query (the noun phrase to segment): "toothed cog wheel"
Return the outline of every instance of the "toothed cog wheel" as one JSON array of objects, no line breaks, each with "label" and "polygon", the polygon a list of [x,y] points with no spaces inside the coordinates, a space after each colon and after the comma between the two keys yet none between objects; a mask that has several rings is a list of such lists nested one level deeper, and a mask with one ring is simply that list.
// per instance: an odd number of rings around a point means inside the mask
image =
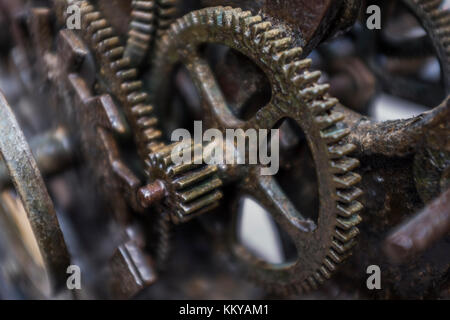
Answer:
[{"label": "toothed cog wheel", "polygon": [[[207,155],[203,153],[203,149],[202,145],[196,145],[192,144],[187,146],[181,143],[176,143],[162,148],[156,152],[151,154],[147,162],[149,170],[148,176],[152,178],[154,182],[141,190],[141,197],[146,206],[156,198],[161,201],[158,204],[159,213],[166,213],[170,215],[172,222],[177,223],[186,222],[191,219],[211,210],[217,207],[223,195],[219,188],[222,186],[222,181],[217,175],[218,169],[217,165],[210,165],[204,164]],[[193,159],[185,163],[173,164],[172,153],[176,151],[180,153],[187,152]],[[150,200],[148,197],[154,197]]]},{"label": "toothed cog wheel", "polygon": [[[320,207],[317,222],[302,216],[277,183],[275,177],[261,175],[260,166],[247,166],[245,170],[240,170],[241,178],[234,189],[238,195],[248,195],[260,203],[292,240],[297,252],[297,260],[284,264],[271,264],[258,258],[242,245],[234,235],[236,213],[230,213],[230,249],[236,262],[243,272],[269,290],[278,293],[305,292],[315,288],[331,275],[336,268],[351,252],[351,248],[355,245],[362,204],[356,200],[363,192],[355,185],[362,179],[355,171],[360,161],[349,156],[356,147],[344,141],[349,131],[342,122],[344,115],[335,110],[338,101],[327,94],[329,86],[319,82],[320,72],[310,70],[311,60],[302,58],[303,52],[283,30],[261,16],[228,7],[215,7],[192,12],[176,21],[157,43],[152,74],[149,79],[151,86],[151,99],[156,113],[161,113],[170,94],[169,76],[179,64],[184,65],[196,86],[201,98],[202,113],[207,126],[220,129],[273,129],[284,119],[293,120],[303,131],[312,154],[316,169]],[[230,110],[203,50],[205,44],[217,44],[224,45],[243,54],[258,66],[269,80],[272,90],[272,97],[269,103],[261,108],[248,120],[239,119]],[[171,193],[177,193],[176,167],[170,167],[166,152],[155,154],[149,166],[151,172],[159,172],[164,181],[169,176]],[[197,181],[193,172],[185,171],[188,175],[185,181]],[[225,193],[223,203],[232,203],[234,199],[229,199]],[[221,176],[231,172],[221,167]]]},{"label": "toothed cog wheel", "polygon": [[125,56],[130,58],[132,64],[137,66],[141,65],[152,47],[154,38],[158,38],[168,27],[172,23],[177,10],[176,8],[177,0],[133,0],[132,4],[131,21],[129,27],[128,37],[125,52]]}]

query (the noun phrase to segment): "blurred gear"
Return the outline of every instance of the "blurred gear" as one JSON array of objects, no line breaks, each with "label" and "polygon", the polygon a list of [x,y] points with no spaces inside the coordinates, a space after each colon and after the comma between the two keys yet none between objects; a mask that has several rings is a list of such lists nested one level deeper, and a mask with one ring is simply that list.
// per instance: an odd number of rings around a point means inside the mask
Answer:
[{"label": "blurred gear", "polygon": [[178,0],[142,0],[138,1],[132,1],[132,5],[131,20],[129,28],[127,44],[125,51],[125,56],[130,58],[133,65],[138,66],[142,64],[144,60],[149,54],[150,50],[153,45],[153,41],[154,37],[159,38],[172,22],[176,14],[177,10],[176,5]]}]

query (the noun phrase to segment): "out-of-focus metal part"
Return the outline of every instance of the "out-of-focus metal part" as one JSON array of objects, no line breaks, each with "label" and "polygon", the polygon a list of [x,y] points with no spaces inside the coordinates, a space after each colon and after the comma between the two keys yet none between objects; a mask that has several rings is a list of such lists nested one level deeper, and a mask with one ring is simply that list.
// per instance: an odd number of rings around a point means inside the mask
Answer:
[{"label": "out-of-focus metal part", "polygon": [[132,4],[131,20],[128,32],[128,37],[124,55],[130,58],[132,64],[137,66],[141,64],[147,54],[152,42],[155,26],[156,12],[155,14],[156,5],[154,0],[146,0],[142,1],[133,1]]},{"label": "out-of-focus metal part", "polygon": [[29,148],[12,111],[3,95],[0,92],[0,137],[0,151],[8,169],[15,187],[21,198],[45,264],[54,289],[62,289],[66,283],[66,271],[70,263],[70,257],[61,231],[53,204],[47,192],[44,182]]},{"label": "out-of-focus metal part", "polygon": [[[363,48],[360,54],[379,81],[380,87],[386,93],[424,105],[438,105],[450,92],[449,80],[450,68],[450,46],[447,40],[447,33],[450,26],[450,11],[443,6],[443,1],[427,0],[402,0],[398,1],[386,1],[382,3],[382,9],[386,26],[377,32],[363,29],[359,40]],[[390,35],[392,31],[386,23],[399,19],[394,13],[397,9],[414,22],[410,27],[395,35]],[[425,69],[429,60],[435,57],[439,63],[441,71],[441,83],[422,77],[419,71]],[[411,32],[420,30],[422,27],[425,35],[411,36]],[[395,50],[395,46],[401,48],[401,50]],[[406,36],[409,31],[410,37]]]},{"label": "out-of-focus metal part", "polygon": [[[69,135],[67,131],[61,127],[33,138],[30,143],[30,148],[35,159],[38,167],[41,173],[44,177],[58,173],[70,166],[72,163],[74,154]],[[7,167],[2,163],[0,163],[0,189],[11,182]]]},{"label": "out-of-focus metal part", "polygon": [[416,16],[432,42],[435,50],[435,53],[438,57],[441,67],[441,72],[445,85],[446,93],[450,95],[450,44],[447,40],[448,29],[450,26],[450,11],[448,7],[444,6],[445,1],[431,0],[401,0],[414,14]]},{"label": "out-of-focus metal part", "polygon": [[[125,139],[131,135],[129,126],[117,101],[107,91],[102,94],[95,94],[89,75],[85,70],[86,64],[93,65],[90,59],[90,50],[84,43],[83,39],[74,32],[69,30],[63,30],[59,33],[57,57],[63,66],[53,70],[57,75],[53,84],[66,103],[66,117],[76,119],[76,123],[72,133],[80,142],[83,159],[91,171],[100,194],[108,209],[112,211],[116,222],[128,232],[123,242],[114,252],[109,262],[110,276],[110,293],[112,298],[130,298],[153,283],[156,279],[156,275],[152,260],[146,250],[142,238],[141,231],[129,232],[133,219],[130,211],[130,207],[137,211],[142,209],[137,200],[137,191],[141,184],[140,180],[123,159],[118,140]],[[134,76],[136,69],[124,70],[121,69],[113,80],[120,82],[122,78],[127,79]],[[111,48],[115,55],[123,51],[123,47]],[[96,34],[87,33],[95,39],[88,38],[89,41],[98,41]],[[106,28],[99,32],[109,35],[110,29]],[[107,53],[102,59],[107,59],[111,57]],[[149,123],[143,123],[144,127],[148,129]],[[150,125],[155,123],[150,120]],[[115,86],[115,82],[109,85]]]},{"label": "out-of-focus metal part", "polygon": [[389,235],[385,241],[385,250],[390,259],[397,263],[404,263],[410,258],[426,250],[435,242],[450,233],[450,188],[429,204],[420,212],[408,221],[403,223],[400,227]]},{"label": "out-of-focus metal part", "polygon": [[375,96],[377,92],[377,82],[375,77],[363,62],[357,58],[350,58],[346,59],[338,59],[334,64],[332,61],[332,68],[333,75],[330,80],[330,93],[334,96],[339,97],[341,102],[352,109],[364,113],[366,107]]},{"label": "out-of-focus metal part", "polygon": [[111,259],[110,268],[112,275],[110,286],[112,297],[116,299],[128,299],[134,297],[143,290],[154,283],[157,279],[154,263],[150,256],[144,253],[143,248],[145,244],[144,240],[138,235],[135,232],[132,228],[128,228],[127,231],[126,241],[118,247]]},{"label": "out-of-focus metal part", "polygon": [[273,1],[271,0],[233,0],[229,1],[217,0],[203,0],[204,4],[210,6],[225,5],[252,11],[253,14],[260,13],[269,17],[274,23],[279,22],[292,27],[292,36],[296,37],[300,44],[308,52],[322,41],[332,36],[337,33],[350,27],[355,21],[359,13],[363,1],[357,0],[334,1],[328,0],[318,0],[314,1],[304,0]]},{"label": "out-of-focus metal part", "polygon": [[133,1],[132,4],[133,9],[131,13],[131,20],[129,28],[127,44],[125,50],[125,56],[130,58],[132,65],[137,66],[141,65],[145,58],[149,56],[150,52],[154,45],[154,40],[160,37],[171,24],[177,12],[177,6],[178,0],[146,0],[142,1]]},{"label": "out-of-focus metal part", "polygon": [[[140,2],[135,0],[96,0],[95,4],[102,13],[106,18],[108,22],[120,36],[126,37],[126,35],[129,30],[129,26],[133,18],[132,12],[133,8],[135,2]],[[145,0],[141,2],[148,2],[149,1]],[[75,1],[72,2],[76,3]]]}]

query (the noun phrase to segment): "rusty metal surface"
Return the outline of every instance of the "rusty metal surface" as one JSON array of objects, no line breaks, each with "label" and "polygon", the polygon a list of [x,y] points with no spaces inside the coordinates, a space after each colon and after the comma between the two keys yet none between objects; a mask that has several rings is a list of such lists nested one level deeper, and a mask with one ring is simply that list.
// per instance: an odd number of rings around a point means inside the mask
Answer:
[{"label": "rusty metal surface", "polygon": [[435,242],[443,237],[450,232],[450,191],[446,190],[443,194],[433,201],[414,217],[410,220],[404,223],[386,239],[386,251],[390,258],[397,263],[404,262],[409,258],[422,252],[431,247]]},{"label": "rusty metal surface", "polygon": [[[447,96],[450,59],[448,38],[449,16],[435,0],[405,0],[380,2],[388,32],[368,31],[361,27],[366,1],[284,1],[210,0],[196,1],[154,0],[142,1],[75,1],[82,8],[82,30],[66,30],[65,25],[67,0],[45,1],[32,8],[21,2],[2,0],[0,26],[7,21],[12,27],[11,37],[0,40],[1,55],[25,88],[32,107],[15,109],[21,121],[24,130],[38,135],[33,149],[41,172],[55,185],[56,206],[64,211],[73,202],[82,201],[88,213],[79,208],[69,222],[77,226],[74,244],[80,246],[78,258],[102,275],[91,286],[105,287],[98,296],[111,298],[206,297],[218,288],[224,288],[219,297],[267,297],[264,292],[298,298],[445,298],[449,289],[448,193],[450,172],[450,101]],[[188,126],[201,118],[207,128],[281,128],[281,173],[275,177],[263,177],[256,166],[175,166],[168,155],[178,146],[167,143],[172,129]],[[256,201],[278,224],[285,249],[296,256],[281,267],[258,258],[236,238],[240,203],[246,196]],[[430,111],[403,120],[377,121],[367,115],[376,98],[385,93],[426,105]],[[383,291],[370,293],[365,287],[365,268],[374,263],[383,269]],[[441,72],[439,79],[422,79],[418,73],[432,57],[438,62]],[[89,243],[93,232],[103,233],[97,226],[84,227],[90,214],[112,232],[98,235],[107,245]],[[425,35],[409,39],[395,38],[396,32],[410,31],[421,26]],[[242,274],[266,290],[255,289],[251,284],[237,294]],[[43,221],[41,237],[56,224],[54,220]],[[77,179],[64,177],[63,170],[76,171]],[[53,243],[44,242],[45,254],[51,255]],[[0,167],[0,181],[9,181],[4,168]],[[11,141],[1,138],[2,148],[11,148]],[[226,266],[237,271],[235,275],[225,275]],[[190,272],[179,267],[195,263]],[[171,252],[171,233],[176,247]],[[200,147],[191,144],[191,152]]]}]

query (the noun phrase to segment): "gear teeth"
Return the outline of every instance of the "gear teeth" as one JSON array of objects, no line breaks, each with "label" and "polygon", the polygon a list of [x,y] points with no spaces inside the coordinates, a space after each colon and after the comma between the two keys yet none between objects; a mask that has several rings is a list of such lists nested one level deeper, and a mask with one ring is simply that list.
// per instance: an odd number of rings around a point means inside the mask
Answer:
[{"label": "gear teeth", "polygon": [[109,28],[102,29],[95,33],[92,38],[94,43],[98,43],[104,40],[113,36],[113,30],[111,27],[107,27]]},{"label": "gear teeth", "polygon": [[[181,143],[175,143],[161,148],[150,156],[148,163],[150,173],[158,171],[162,171],[163,180],[172,195],[166,202],[168,207],[171,208],[171,215],[175,223],[184,222],[213,209],[217,207],[224,194],[219,190],[222,186],[222,180],[218,178],[218,167],[215,165],[208,165],[204,164],[209,158],[208,154],[203,154],[203,150],[209,150],[200,145]],[[195,158],[190,163],[186,163],[175,165],[172,160],[172,153],[177,152],[181,155],[187,153]],[[160,172],[153,175],[161,176]]]},{"label": "gear teeth", "polygon": [[[278,54],[276,58],[283,67],[283,68],[288,64],[293,61],[300,60],[303,53],[303,49],[301,47],[297,47],[295,48],[289,49],[282,52]],[[306,59],[309,60],[309,65],[305,66],[305,68],[307,68],[311,66],[311,59]],[[293,76],[288,76],[289,79]]]},{"label": "gear teeth", "polygon": [[336,106],[338,104],[338,100],[334,98],[328,98],[326,99],[313,101],[310,106],[311,110],[312,110],[313,114],[318,115],[322,114]]},{"label": "gear teeth", "polygon": [[344,157],[334,161],[330,161],[331,166],[333,170],[333,173],[338,174],[344,174],[348,173],[360,166],[360,161],[354,158]]},{"label": "gear teeth", "polygon": [[346,231],[344,231],[337,229],[335,232],[335,237],[340,241],[344,243],[350,242],[351,241],[356,238],[359,234],[359,232],[358,228],[353,227]]},{"label": "gear teeth", "polygon": [[[311,66],[312,62],[313,61],[309,59],[305,59],[303,60],[290,62],[289,64],[285,64],[283,67],[286,77],[292,80],[296,76]],[[295,83],[298,85],[303,83],[299,81]]]},{"label": "gear teeth", "polygon": [[300,97],[306,101],[306,102],[310,102],[319,98],[323,96],[328,92],[329,88],[329,84],[319,84],[315,83],[315,84],[300,91]]},{"label": "gear teeth", "polygon": [[167,30],[170,25],[173,21],[176,16],[177,12],[177,8],[176,7],[177,1],[175,0],[157,0],[158,8],[158,32],[157,36],[159,36],[166,30]]},{"label": "gear teeth", "polygon": [[352,153],[356,150],[356,145],[352,144],[345,144],[341,145],[335,145],[329,146],[328,151],[328,153],[331,159],[338,159],[348,155]]},{"label": "gear teeth", "polygon": [[[120,80],[125,81],[133,81],[137,76],[137,70],[135,69],[125,69],[127,70],[122,70],[116,73],[116,75]],[[120,51],[123,53],[123,50]]]},{"label": "gear teeth", "polygon": [[[130,57],[123,55],[127,52],[121,45],[119,37],[115,35],[115,33],[113,29],[99,11],[87,1],[79,1],[78,4],[81,8],[83,28],[80,31],[86,42],[90,45],[92,50],[96,52],[97,59],[102,67],[102,75],[105,79],[113,81],[104,81],[111,84],[109,89],[124,107],[126,116],[134,128],[135,139],[138,144],[140,152],[145,156],[148,151],[148,147],[158,145],[157,141],[161,136],[161,132],[154,127],[156,121],[147,119],[152,119],[153,108],[147,104],[148,97],[146,93],[142,92],[142,82],[137,79],[137,70],[131,67],[131,62]],[[134,12],[134,17],[142,20],[149,19],[150,1],[141,0],[143,1],[133,1],[133,7],[144,11],[138,13]]]},{"label": "gear teeth", "polygon": [[345,203],[351,203],[358,199],[361,195],[362,197],[363,191],[360,189],[355,187],[347,190],[338,190],[337,195],[340,201],[341,201]]},{"label": "gear teeth", "polygon": [[175,188],[178,190],[184,189],[191,186],[197,182],[205,179],[216,173],[217,173],[218,170],[216,166],[208,166],[196,172],[193,172],[191,175],[180,178],[175,180],[174,183]]},{"label": "gear teeth", "polygon": [[319,271],[324,278],[328,280],[329,279],[330,279],[332,275],[331,274],[329,270],[324,266],[323,266],[319,268]]},{"label": "gear teeth", "polygon": [[331,272],[334,272],[336,270],[336,266],[335,262],[334,262],[328,257],[327,256],[324,260],[324,266],[325,270],[327,270]]},{"label": "gear teeth", "polygon": [[334,249],[330,249],[328,255],[329,259],[335,264],[339,264],[343,262],[343,260],[342,258],[339,254],[338,255]]},{"label": "gear teeth", "polygon": [[272,23],[267,21],[253,25],[251,28],[251,36],[254,38],[270,29],[272,27]]},{"label": "gear teeth", "polygon": [[433,42],[439,60],[441,64],[442,72],[445,82],[447,94],[450,90],[450,38],[450,11],[447,6],[445,1],[439,0],[402,0],[407,7],[413,11],[415,15],[419,20]]},{"label": "gear teeth", "polygon": [[127,44],[125,51],[125,56],[130,58],[133,65],[140,65],[147,54],[153,37],[155,17],[155,5],[154,0],[142,0],[138,1],[132,1],[132,5],[131,20],[129,28]]},{"label": "gear teeth", "polygon": [[338,225],[338,227],[342,229],[347,231],[358,225],[361,221],[361,217],[358,215],[356,214],[351,217],[352,218],[345,219],[339,218],[337,219]]},{"label": "gear teeth", "polygon": [[323,284],[325,280],[321,273],[320,272],[320,268],[319,271],[314,273],[313,276],[315,281],[319,283],[319,284]]},{"label": "gear teeth", "polygon": [[338,189],[339,188],[349,188],[355,185],[361,181],[361,176],[358,174],[351,172],[348,173],[340,176],[336,176],[334,177],[334,181]]},{"label": "gear teeth", "polygon": [[332,242],[333,249],[336,251],[337,255],[338,254],[345,257],[344,259],[345,259],[349,251],[355,244],[356,243],[352,241],[347,243],[342,243],[336,240]]},{"label": "gear teeth", "polygon": [[312,277],[314,276],[311,276],[307,278],[307,284],[311,290],[317,290],[318,288],[318,284],[314,278]]},{"label": "gear teeth", "polygon": [[324,140],[325,140],[327,144],[334,144],[339,142],[344,138],[350,134],[350,129],[348,128],[342,128],[340,129],[334,126],[334,127],[330,129],[325,131],[321,131],[321,135]]},{"label": "gear teeth", "polygon": [[321,72],[320,71],[308,72],[310,71],[306,71],[301,74],[297,75],[291,79],[297,86],[304,86],[314,84],[319,80],[321,76]]},{"label": "gear teeth", "polygon": [[318,126],[321,130],[328,128],[336,124],[341,122],[345,119],[345,115],[342,113],[333,111],[329,114],[321,115],[316,117],[314,121]]},{"label": "gear teeth", "polygon": [[278,29],[272,29],[270,30],[265,32],[260,35],[261,36],[256,37],[254,41],[260,50],[264,50],[264,48],[269,47],[271,42],[272,41],[282,36],[282,30]]},{"label": "gear teeth", "polygon": [[288,49],[292,42],[292,40],[290,37],[286,37],[281,39],[271,41],[270,43],[270,47],[269,51],[271,55],[276,56],[282,52]]},{"label": "gear teeth", "polygon": [[338,207],[338,214],[343,217],[348,218],[358,213],[363,210],[363,206],[360,202],[356,201],[354,201],[348,204],[341,204],[343,203],[338,204],[337,209]]}]

